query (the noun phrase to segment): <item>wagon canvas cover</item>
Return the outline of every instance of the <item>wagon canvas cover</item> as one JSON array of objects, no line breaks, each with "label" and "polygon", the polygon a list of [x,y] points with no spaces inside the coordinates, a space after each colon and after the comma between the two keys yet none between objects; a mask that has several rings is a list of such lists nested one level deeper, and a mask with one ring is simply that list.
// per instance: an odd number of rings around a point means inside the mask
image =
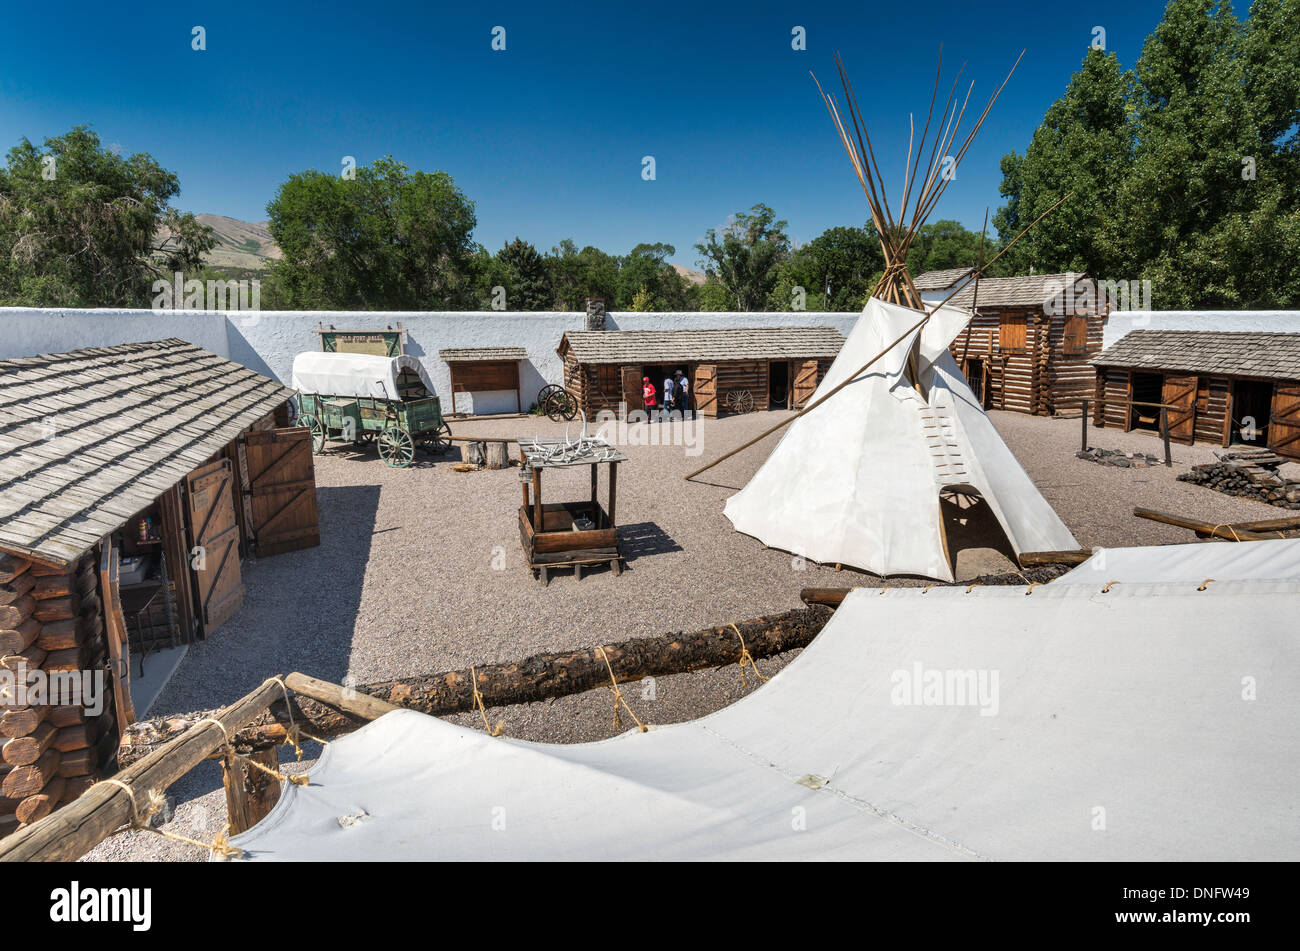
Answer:
[{"label": "wagon canvas cover", "polygon": [[363,354],[314,352],[303,352],[296,355],[293,366],[291,386],[299,392],[322,395],[375,398],[397,400],[403,399],[398,388],[398,378],[404,370],[415,372],[431,396],[437,396],[433,382],[418,358],[410,355],[391,357]]}]

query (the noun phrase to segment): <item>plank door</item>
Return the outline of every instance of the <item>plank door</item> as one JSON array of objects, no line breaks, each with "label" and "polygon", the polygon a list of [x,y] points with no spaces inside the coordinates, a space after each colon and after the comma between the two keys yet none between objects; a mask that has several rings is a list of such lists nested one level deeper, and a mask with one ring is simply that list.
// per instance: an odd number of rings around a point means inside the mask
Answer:
[{"label": "plank door", "polygon": [[258,557],[265,557],[320,545],[314,466],[310,430],[299,427],[247,432],[243,440],[247,463],[248,495],[251,511],[251,526]]},{"label": "plank door", "polygon": [[128,637],[120,600],[120,556],[109,535],[102,541],[99,571],[102,607],[104,612],[105,637],[113,667],[112,676],[114,712],[119,734],[136,719],[130,692],[130,662]]},{"label": "plank door", "polygon": [[818,385],[818,360],[813,360],[794,361],[793,398],[793,409],[802,409],[812,397]]},{"label": "plank door", "polygon": [[1291,383],[1277,382],[1274,389],[1269,426],[1269,447],[1279,454],[1300,458],[1300,383]]},{"label": "plank door", "polygon": [[1193,442],[1198,378],[1194,375],[1180,375],[1166,374],[1163,382],[1162,401],[1171,408],[1167,409],[1168,418],[1169,438],[1173,441],[1189,444]]},{"label": "plank door", "polygon": [[693,392],[695,404],[696,415],[717,418],[718,414],[717,391],[717,365],[700,364],[696,366],[693,383]]},{"label": "plank door", "polygon": [[627,411],[640,410],[644,409],[644,400],[642,388],[642,374],[640,366],[623,366],[621,372],[622,402],[626,405]]},{"label": "plank door", "polygon": [[239,533],[233,506],[233,473],[230,460],[223,458],[198,468],[186,477],[187,497],[187,513],[191,551],[190,564],[194,572],[196,593],[205,635],[209,635],[234,614],[242,604],[244,590],[241,577],[238,551]]}]

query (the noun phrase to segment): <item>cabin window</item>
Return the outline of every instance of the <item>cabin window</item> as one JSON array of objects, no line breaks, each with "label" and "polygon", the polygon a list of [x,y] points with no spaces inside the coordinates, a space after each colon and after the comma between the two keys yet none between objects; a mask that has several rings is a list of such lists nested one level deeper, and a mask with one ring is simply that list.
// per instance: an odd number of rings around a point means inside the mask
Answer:
[{"label": "cabin window", "polygon": [[1078,356],[1086,353],[1088,328],[1087,314],[1074,314],[1066,316],[1064,328],[1063,353],[1069,356]]},{"label": "cabin window", "polygon": [[1001,350],[1013,352],[1024,352],[1026,345],[1026,330],[1027,318],[1023,316],[1002,316],[1000,321],[999,334],[999,346]]}]

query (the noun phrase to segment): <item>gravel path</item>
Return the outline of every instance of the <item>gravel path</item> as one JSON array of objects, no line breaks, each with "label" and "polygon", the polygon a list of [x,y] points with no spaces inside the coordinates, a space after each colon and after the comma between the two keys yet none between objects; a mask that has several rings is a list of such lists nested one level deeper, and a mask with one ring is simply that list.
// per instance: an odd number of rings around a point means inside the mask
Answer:
[{"label": "gravel path", "polygon": [[[517,469],[455,473],[458,449],[405,470],[390,470],[370,451],[333,450],[316,459],[322,545],[243,566],[246,595],[243,610],[208,640],[194,646],[150,711],[150,716],[222,706],[271,676],[296,670],[338,683],[350,676],[361,683],[521,658],[533,653],[695,629],[798,607],[800,587],[883,583],[872,575],[793,563],[793,559],[733,530],[721,506],[761,465],[779,433],[687,484],[681,476],[790,414],[758,413],[704,422],[684,446],[682,425],[648,427],[678,445],[625,445],[630,461],[621,466],[617,512],[629,568],[618,578],[602,567],[576,582],[568,569],[555,574],[548,588],[533,579],[523,562],[516,520],[520,496]],[[1133,505],[1162,508],[1216,522],[1273,517],[1279,510],[1174,480],[1191,465],[1214,459],[1210,448],[1174,446],[1174,468],[1118,469],[1077,459],[1079,423],[993,411],[992,419],[1035,481],[1084,547],[1192,542],[1190,532],[1132,517]],[[510,736],[550,742],[595,741],[615,734],[610,692],[594,691],[555,701],[488,711]],[[661,724],[699,717],[736,701],[742,694],[738,671],[734,668],[659,678],[652,699],[635,687],[624,692],[642,720]],[[211,840],[225,820],[218,768],[209,762],[171,789],[180,804],[172,829],[200,839]],[[195,849],[133,832],[115,837],[90,854],[97,860],[202,858]],[[563,435],[564,425],[533,418],[453,422],[456,435]],[[545,473],[544,500],[583,499],[589,491],[587,469]],[[1093,429],[1090,445],[1159,453],[1159,441],[1145,434]],[[961,552],[958,576],[1010,570],[1005,554],[986,547]],[[759,661],[763,673],[773,673],[794,657]],[[478,716],[460,715],[451,721],[482,728]],[[900,579],[890,584],[925,584],[923,580]]]}]

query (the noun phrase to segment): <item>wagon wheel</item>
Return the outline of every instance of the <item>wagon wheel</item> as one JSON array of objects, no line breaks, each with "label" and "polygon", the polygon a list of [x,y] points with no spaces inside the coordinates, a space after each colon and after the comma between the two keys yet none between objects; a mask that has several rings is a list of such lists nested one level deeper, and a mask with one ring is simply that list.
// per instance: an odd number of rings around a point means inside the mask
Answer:
[{"label": "wagon wheel", "polygon": [[309,429],[311,433],[312,450],[315,455],[323,452],[325,437],[324,429],[319,421],[313,416],[309,414],[304,414],[298,417],[297,425]]},{"label": "wagon wheel", "polygon": [[449,426],[445,421],[435,430],[431,430],[421,436],[421,441],[423,448],[430,453],[439,454],[447,452],[451,447],[451,431]]},{"label": "wagon wheel", "polygon": [[383,430],[378,436],[378,451],[385,464],[393,468],[405,468],[411,465],[414,457],[414,442],[410,434],[404,429],[398,426],[393,426]]},{"label": "wagon wheel", "polygon": [[752,395],[748,390],[741,389],[728,392],[725,402],[726,408],[733,413],[748,413],[754,409],[754,401]]},{"label": "wagon wheel", "polygon": [[540,389],[537,394],[536,403],[537,407],[544,407],[547,400],[553,393],[565,391],[563,386],[558,384],[547,384]]},{"label": "wagon wheel", "polygon": [[297,397],[293,397],[286,402],[286,406],[288,426],[292,427],[296,425],[300,414],[298,399]]},{"label": "wagon wheel", "polygon": [[562,421],[570,421],[577,415],[578,405],[574,396],[561,388],[558,392],[553,392],[547,397],[542,409],[550,419],[557,422]]}]

